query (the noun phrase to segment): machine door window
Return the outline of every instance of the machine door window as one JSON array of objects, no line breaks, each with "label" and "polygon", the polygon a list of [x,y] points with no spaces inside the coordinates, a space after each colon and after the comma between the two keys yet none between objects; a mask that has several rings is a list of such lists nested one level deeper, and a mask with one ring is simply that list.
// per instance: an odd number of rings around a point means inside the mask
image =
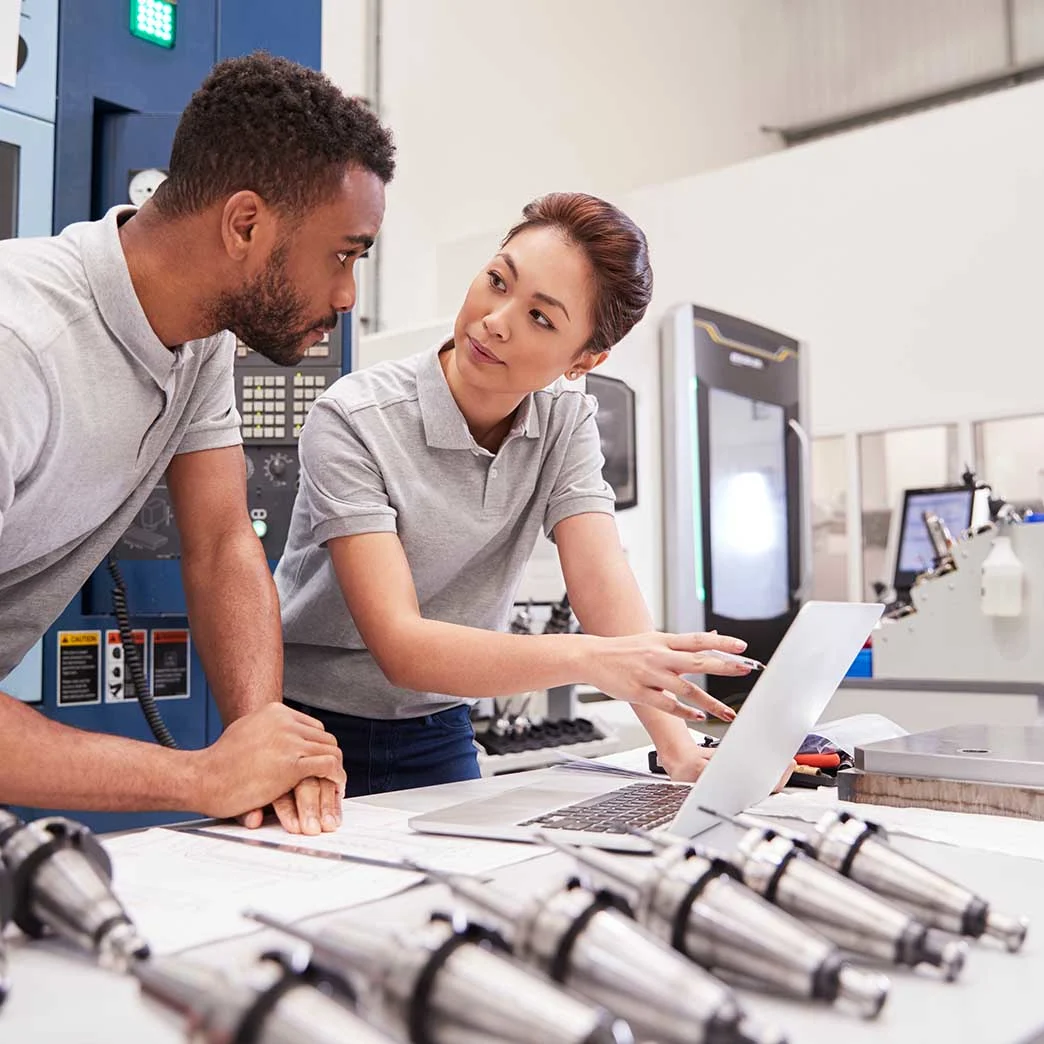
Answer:
[{"label": "machine door window", "polygon": [[713,387],[709,389],[709,441],[711,604],[713,614],[735,620],[770,619],[783,615],[790,607],[789,561],[786,467],[786,418],[784,408]]},{"label": "machine door window", "polygon": [[0,239],[14,238],[18,233],[18,222],[20,147],[7,141],[0,141]]}]

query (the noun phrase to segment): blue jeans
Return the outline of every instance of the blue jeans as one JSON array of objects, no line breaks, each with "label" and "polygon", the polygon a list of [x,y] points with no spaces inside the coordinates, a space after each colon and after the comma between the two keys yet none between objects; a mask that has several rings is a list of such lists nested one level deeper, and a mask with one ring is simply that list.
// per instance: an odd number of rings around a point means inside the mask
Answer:
[{"label": "blue jeans", "polygon": [[342,751],[347,780],[346,796],[352,797],[480,778],[469,706],[463,705],[419,718],[382,720],[346,715],[301,704],[288,699],[287,705],[319,720],[336,739]]}]

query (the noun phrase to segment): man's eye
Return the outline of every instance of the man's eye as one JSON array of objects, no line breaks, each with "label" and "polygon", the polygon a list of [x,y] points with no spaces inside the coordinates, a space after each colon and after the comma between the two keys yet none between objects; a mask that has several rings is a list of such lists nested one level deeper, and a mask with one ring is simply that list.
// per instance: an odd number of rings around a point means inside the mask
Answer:
[{"label": "man's eye", "polygon": [[338,261],[343,268],[353,257],[355,260],[367,259],[370,255],[368,250],[360,254],[356,255],[352,252],[338,252],[336,256]]}]

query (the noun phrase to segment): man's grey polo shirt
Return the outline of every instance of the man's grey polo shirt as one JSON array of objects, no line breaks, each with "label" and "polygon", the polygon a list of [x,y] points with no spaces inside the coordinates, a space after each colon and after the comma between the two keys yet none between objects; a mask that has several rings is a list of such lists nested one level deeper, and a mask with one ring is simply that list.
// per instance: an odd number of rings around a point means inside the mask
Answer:
[{"label": "man's grey polo shirt", "polygon": [[615,496],[602,477],[603,460],[595,418],[596,400],[561,381],[529,396],[520,405],[514,426],[495,455],[477,445],[447,385],[436,348],[406,360],[380,364],[343,377],[315,402],[300,437],[301,481],[286,549],[276,571],[285,640],[285,694],[294,700],[323,709],[377,719],[423,716],[465,702],[451,695],[403,690],[390,684],[365,647],[345,605],[325,543],[333,538],[375,532],[398,533],[410,565],[422,617],[493,631],[505,631],[518,585],[541,529],[549,536],[562,519],[586,512],[613,513]]},{"label": "man's grey polo shirt", "polygon": [[0,678],[4,677],[57,617],[135,517],[175,454],[240,444],[233,384],[234,339],[227,333],[168,349],[158,340],[137,300],[119,239],[118,221],[134,208],[114,208],[101,221],[73,224],[56,237],[0,241]]}]

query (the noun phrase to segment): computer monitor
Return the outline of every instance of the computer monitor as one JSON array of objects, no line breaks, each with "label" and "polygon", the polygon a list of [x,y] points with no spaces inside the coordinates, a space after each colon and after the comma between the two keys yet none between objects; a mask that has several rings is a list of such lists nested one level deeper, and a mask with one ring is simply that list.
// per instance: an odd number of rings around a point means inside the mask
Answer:
[{"label": "computer monitor", "polygon": [[903,500],[895,558],[894,585],[896,592],[909,591],[918,575],[934,567],[934,550],[923,519],[924,511],[939,515],[956,539],[971,525],[976,489],[964,484],[948,486],[905,490]]}]

